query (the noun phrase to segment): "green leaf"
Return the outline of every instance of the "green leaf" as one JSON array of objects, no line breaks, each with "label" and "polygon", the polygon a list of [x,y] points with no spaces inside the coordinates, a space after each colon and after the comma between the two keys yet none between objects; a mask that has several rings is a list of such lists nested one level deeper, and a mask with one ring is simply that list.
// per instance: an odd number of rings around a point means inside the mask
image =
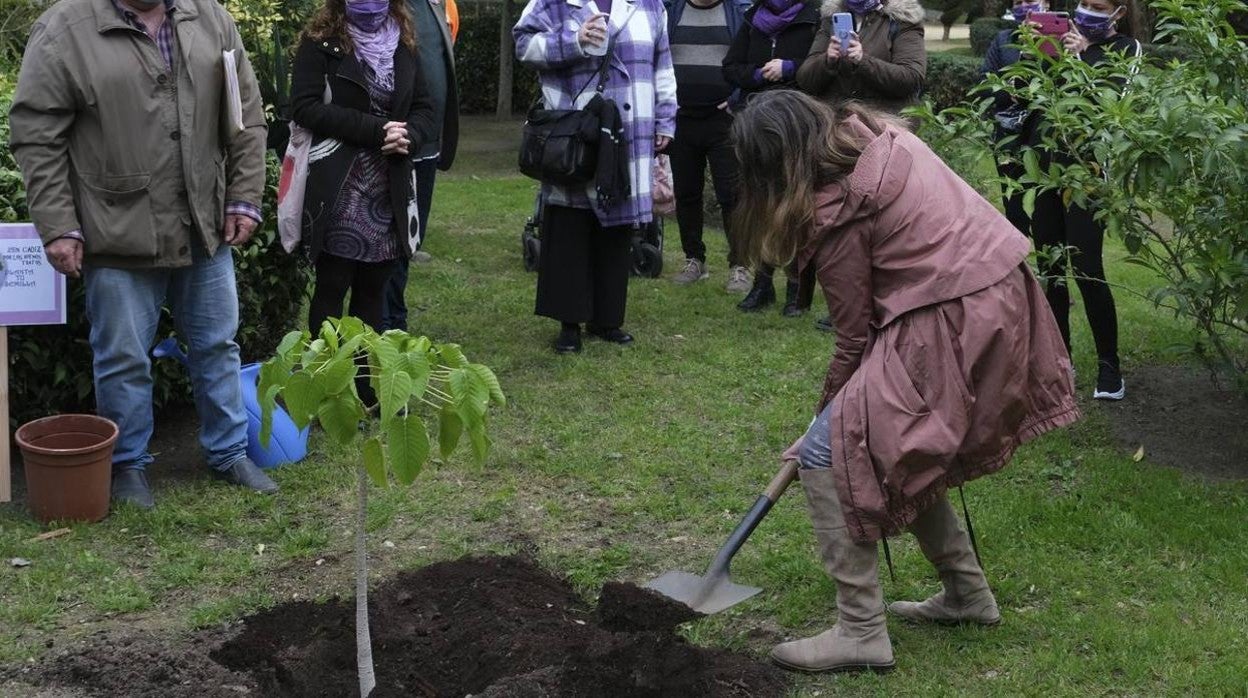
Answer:
[{"label": "green leaf", "polygon": [[491,446],[491,442],[485,431],[484,421],[477,421],[468,428],[468,433],[473,455],[473,460],[476,465],[481,466],[485,464]]},{"label": "green leaf", "polygon": [[439,449],[443,459],[449,458],[457,446],[463,431],[463,423],[459,415],[454,411],[453,407],[448,405],[441,410],[439,414]]},{"label": "green leaf", "polygon": [[444,344],[437,348],[442,364],[450,368],[463,368],[467,366],[468,362],[461,349],[458,344]]},{"label": "green leaf", "polygon": [[286,357],[293,364],[294,358],[293,353],[297,350],[304,340],[306,334],[302,331],[291,331],[285,335],[275,350],[276,355]]},{"label": "green leaf", "polygon": [[431,371],[431,367],[426,352],[413,350],[406,353],[402,362],[404,369],[412,378],[411,397],[418,399],[423,397],[426,391]]},{"label": "green leaf", "polygon": [[321,370],[317,378],[325,395],[335,395],[348,390],[358,372],[358,367],[352,357],[346,357],[334,356]]},{"label": "green leaf", "polygon": [[367,329],[362,320],[353,316],[346,316],[340,319],[338,329],[339,335],[345,339],[349,339],[366,334]]},{"label": "green leaf", "polygon": [[382,338],[371,345],[371,357],[375,366],[382,371],[395,368],[399,360],[400,353],[393,343]]},{"label": "green leaf", "polygon": [[408,402],[411,397],[413,384],[412,378],[404,371],[383,369],[380,379],[380,388],[379,393],[381,414],[380,418],[384,420],[399,412]]},{"label": "green leaf", "polygon": [[425,424],[417,414],[409,414],[405,416],[395,416],[389,420],[387,430],[392,467],[397,480],[404,485],[411,485],[419,475],[429,455],[430,446]]},{"label": "green leaf", "polygon": [[327,397],[320,404],[316,414],[323,429],[332,440],[341,445],[347,445],[359,435],[359,421],[365,416],[359,400],[353,393],[347,392]]},{"label": "green leaf", "polygon": [[489,394],[490,401],[497,405],[501,406],[506,404],[506,398],[502,390],[498,379],[492,370],[486,366],[481,364],[470,364],[466,369],[485,386]]},{"label": "green leaf", "polygon": [[317,413],[318,407],[324,397],[324,393],[320,385],[318,385],[310,374],[304,371],[299,371],[291,376],[282,392],[282,396],[292,420],[301,431],[307,425]]},{"label": "green leaf", "polygon": [[261,426],[259,436],[261,444],[264,448],[268,448],[270,444],[272,431],[273,417],[276,406],[276,397],[281,389],[279,386],[270,386],[265,392],[260,393],[261,413]]},{"label": "green leaf", "polygon": [[1035,188],[1030,188],[1024,191],[1022,203],[1023,209],[1029,219],[1034,215],[1037,192]]},{"label": "green leaf", "polygon": [[374,436],[366,440],[363,445],[362,451],[365,470],[374,484],[383,488],[388,485],[386,473],[385,454],[380,439]]}]

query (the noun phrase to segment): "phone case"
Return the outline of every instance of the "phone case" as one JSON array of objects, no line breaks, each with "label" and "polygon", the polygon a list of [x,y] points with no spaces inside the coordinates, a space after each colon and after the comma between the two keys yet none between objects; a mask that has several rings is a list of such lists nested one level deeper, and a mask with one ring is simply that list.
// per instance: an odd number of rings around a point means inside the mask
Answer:
[{"label": "phone case", "polygon": [[831,20],[831,28],[832,34],[839,43],[842,50],[848,45],[849,37],[853,32],[853,19],[851,13],[834,13]]},{"label": "phone case", "polygon": [[1035,25],[1039,34],[1043,37],[1040,45],[1041,51],[1055,58],[1061,45],[1059,39],[1071,30],[1070,18],[1066,13],[1054,12],[1033,12],[1028,17],[1027,21]]}]

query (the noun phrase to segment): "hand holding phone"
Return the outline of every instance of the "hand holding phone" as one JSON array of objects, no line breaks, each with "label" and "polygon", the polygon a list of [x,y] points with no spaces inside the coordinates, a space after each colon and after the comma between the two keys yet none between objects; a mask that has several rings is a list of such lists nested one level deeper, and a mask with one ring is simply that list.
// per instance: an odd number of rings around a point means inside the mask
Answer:
[{"label": "hand holding phone", "polygon": [[578,33],[578,38],[586,55],[593,56],[605,56],[607,48],[608,22],[609,14],[598,12],[589,17],[582,25]]},{"label": "hand holding phone", "polygon": [[839,12],[833,14],[831,20],[831,36],[838,42],[840,53],[844,55],[848,46],[849,40],[854,31],[853,20],[852,14],[847,12]]},{"label": "hand holding phone", "polygon": [[1047,55],[1056,57],[1058,46],[1063,37],[1071,31],[1071,25],[1068,14],[1064,12],[1033,12],[1028,15],[1027,23],[1035,28],[1042,37],[1040,47]]}]

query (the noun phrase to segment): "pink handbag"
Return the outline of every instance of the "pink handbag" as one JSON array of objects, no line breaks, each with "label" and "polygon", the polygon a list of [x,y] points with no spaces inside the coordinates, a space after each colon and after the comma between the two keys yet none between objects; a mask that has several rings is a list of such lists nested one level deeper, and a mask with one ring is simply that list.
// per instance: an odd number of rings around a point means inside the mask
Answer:
[{"label": "pink handbag", "polygon": [[653,213],[659,216],[671,216],[675,214],[675,199],[672,175],[669,157],[664,154],[659,154],[654,158],[653,167],[653,180],[652,187]]}]

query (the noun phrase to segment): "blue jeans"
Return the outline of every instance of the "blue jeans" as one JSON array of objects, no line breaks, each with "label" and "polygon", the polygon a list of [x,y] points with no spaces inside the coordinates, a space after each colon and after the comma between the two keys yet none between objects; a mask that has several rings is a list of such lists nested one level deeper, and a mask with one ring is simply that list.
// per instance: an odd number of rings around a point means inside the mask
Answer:
[{"label": "blue jeans", "polygon": [[832,464],[832,451],[830,441],[831,437],[829,420],[833,405],[831,400],[811,424],[805,434],[799,450],[799,457],[800,469],[823,469],[830,468]]},{"label": "blue jeans", "polygon": [[98,413],[118,424],[119,434],[113,457],[113,470],[143,470],[153,459],[147,449],[153,430],[151,349],[163,305],[168,300],[179,336],[188,346],[188,356],[197,412],[201,423],[200,440],[210,467],[223,470],[245,455],[247,440],[247,418],[241,397],[239,348],[234,339],[239,325],[238,304],[232,249],[223,245],[212,258],[197,244],[193,244],[193,265],[184,268],[132,269],[89,267],[85,270],[86,307],[91,326],[90,341],[94,357],[94,381]]}]

